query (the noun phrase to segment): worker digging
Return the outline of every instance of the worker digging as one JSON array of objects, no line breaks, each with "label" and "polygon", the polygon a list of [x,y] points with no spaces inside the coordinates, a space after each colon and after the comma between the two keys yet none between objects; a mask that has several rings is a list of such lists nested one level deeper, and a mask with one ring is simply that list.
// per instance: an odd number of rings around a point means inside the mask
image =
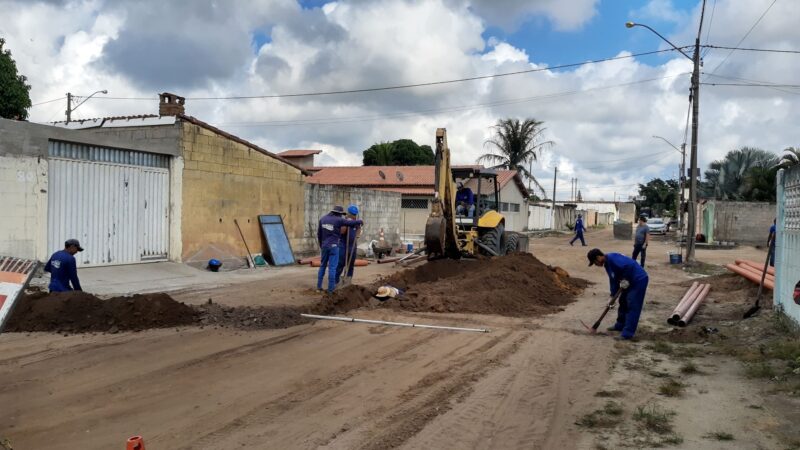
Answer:
[{"label": "worker digging", "polygon": [[333,292],[336,286],[336,275],[338,267],[339,253],[339,245],[341,238],[341,231],[342,227],[354,227],[362,225],[363,221],[359,219],[351,220],[343,217],[344,211],[343,206],[335,206],[331,211],[319,220],[317,238],[321,251],[321,264],[318,272],[317,281],[317,289],[322,290],[326,270],[328,275],[328,284],[327,293]]},{"label": "worker digging", "polygon": [[57,292],[70,291],[74,290],[78,291],[82,290],[77,273],[77,264],[74,255],[84,250],[77,239],[68,239],[64,245],[64,249],[56,252],[52,255],[46,264],[44,270],[51,274],[50,282],[48,287],[51,292]]},{"label": "worker digging", "polygon": [[624,255],[617,253],[604,254],[600,249],[594,248],[587,253],[590,268],[593,265],[604,267],[609,279],[610,292],[613,297],[619,294],[619,305],[616,323],[607,330],[614,332],[621,332],[620,336],[614,338],[620,340],[629,340],[634,337],[642,310],[649,279],[647,274],[641,266],[632,259]]},{"label": "worker digging", "polygon": [[[362,229],[361,225],[353,226],[346,225],[341,227],[340,233],[339,250],[339,258],[336,273],[336,281],[337,287],[341,282],[345,285],[349,283],[353,276],[354,272],[355,262],[357,255],[357,242],[362,233]],[[351,220],[357,220],[359,213],[359,208],[355,205],[349,205],[347,209],[346,219]]]}]

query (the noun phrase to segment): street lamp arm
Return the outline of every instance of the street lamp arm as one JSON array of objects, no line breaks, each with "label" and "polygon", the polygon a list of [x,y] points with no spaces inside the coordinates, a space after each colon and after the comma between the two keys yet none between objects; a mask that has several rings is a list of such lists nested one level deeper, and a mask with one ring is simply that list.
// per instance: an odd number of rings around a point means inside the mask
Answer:
[{"label": "street lamp arm", "polygon": [[693,58],[686,53],[680,48],[674,44],[654,29],[647,25],[638,23],[628,22],[625,24],[627,28],[633,28],[634,26],[638,26],[643,27],[649,30],[666,42],[676,50],[680,52],[684,56],[693,61]]},{"label": "street lamp arm", "polygon": [[71,108],[71,111],[73,111],[90,99],[95,95],[99,93],[106,94],[109,92],[106,90],[100,90],[102,91],[97,91],[93,93],[75,106]]},{"label": "street lamp arm", "polygon": [[651,137],[663,140],[665,142],[672,147],[677,151],[682,154],[684,153],[684,150],[682,150],[677,147],[665,138],[664,138],[660,136],[654,135]]}]

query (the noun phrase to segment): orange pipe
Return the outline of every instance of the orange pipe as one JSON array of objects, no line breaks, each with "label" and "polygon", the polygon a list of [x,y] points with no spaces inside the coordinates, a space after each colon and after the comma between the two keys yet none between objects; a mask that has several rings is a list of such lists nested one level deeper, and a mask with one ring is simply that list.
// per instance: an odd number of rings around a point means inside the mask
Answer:
[{"label": "orange pipe", "polygon": [[691,300],[696,296],[699,285],[699,282],[693,282],[690,288],[684,295],[672,313],[667,320],[668,323],[673,325],[677,324],[677,320],[680,318],[681,312],[691,304]]},{"label": "orange pipe", "polygon": [[[737,265],[746,265],[755,268],[760,271],[763,271],[764,265],[750,260],[741,260],[737,259],[735,261]],[[768,265],[767,268],[767,274],[775,276],[775,268]]]},{"label": "orange pipe", "polygon": [[[356,267],[361,267],[366,266],[370,263],[366,260],[362,259],[356,259],[354,265]],[[321,259],[316,259],[318,260],[311,260],[309,264],[310,264],[311,267],[320,267],[321,263]]]},{"label": "orange pipe", "polygon": [[[760,284],[761,279],[761,275],[750,271],[740,267],[734,264],[727,264],[726,268],[731,271],[738,274],[755,283]],[[774,291],[774,280],[764,279],[764,287]]]},{"label": "orange pipe", "polygon": [[705,299],[711,288],[711,284],[705,284],[694,302],[684,316],[678,321],[678,325],[682,327],[686,326],[692,318],[701,305]]},{"label": "orange pipe", "polygon": [[317,261],[317,262],[321,261],[321,256],[317,256],[313,257],[302,259],[297,262],[300,264],[307,265],[313,263],[311,262]]},{"label": "orange pipe", "polygon": [[[749,272],[754,274],[758,276],[759,282],[764,272],[761,270],[748,265],[740,265],[736,267],[738,267]],[[775,279],[774,280],[774,276],[767,274],[764,281],[768,280],[774,283]]]}]

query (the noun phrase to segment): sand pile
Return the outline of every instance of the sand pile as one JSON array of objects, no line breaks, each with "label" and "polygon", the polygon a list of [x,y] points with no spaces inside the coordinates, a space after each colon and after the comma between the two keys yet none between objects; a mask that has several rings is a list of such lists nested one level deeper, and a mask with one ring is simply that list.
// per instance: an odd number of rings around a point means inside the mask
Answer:
[{"label": "sand pile", "polygon": [[6,331],[50,331],[76,333],[97,331],[114,332],[125,330],[137,330],[193,324],[196,318],[195,310],[185,304],[177,302],[165,294],[156,294],[136,295],[129,297],[118,297],[102,300],[88,293],[72,291],[48,294],[43,292],[29,294],[21,299],[7,325]]}]

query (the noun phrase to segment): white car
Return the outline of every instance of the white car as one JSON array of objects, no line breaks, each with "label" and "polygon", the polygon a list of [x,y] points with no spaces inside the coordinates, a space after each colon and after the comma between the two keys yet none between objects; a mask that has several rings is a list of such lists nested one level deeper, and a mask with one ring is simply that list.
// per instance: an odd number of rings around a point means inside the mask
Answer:
[{"label": "white car", "polygon": [[662,234],[662,235],[666,234],[667,225],[662,218],[652,218],[647,221],[647,225],[651,234]]}]

